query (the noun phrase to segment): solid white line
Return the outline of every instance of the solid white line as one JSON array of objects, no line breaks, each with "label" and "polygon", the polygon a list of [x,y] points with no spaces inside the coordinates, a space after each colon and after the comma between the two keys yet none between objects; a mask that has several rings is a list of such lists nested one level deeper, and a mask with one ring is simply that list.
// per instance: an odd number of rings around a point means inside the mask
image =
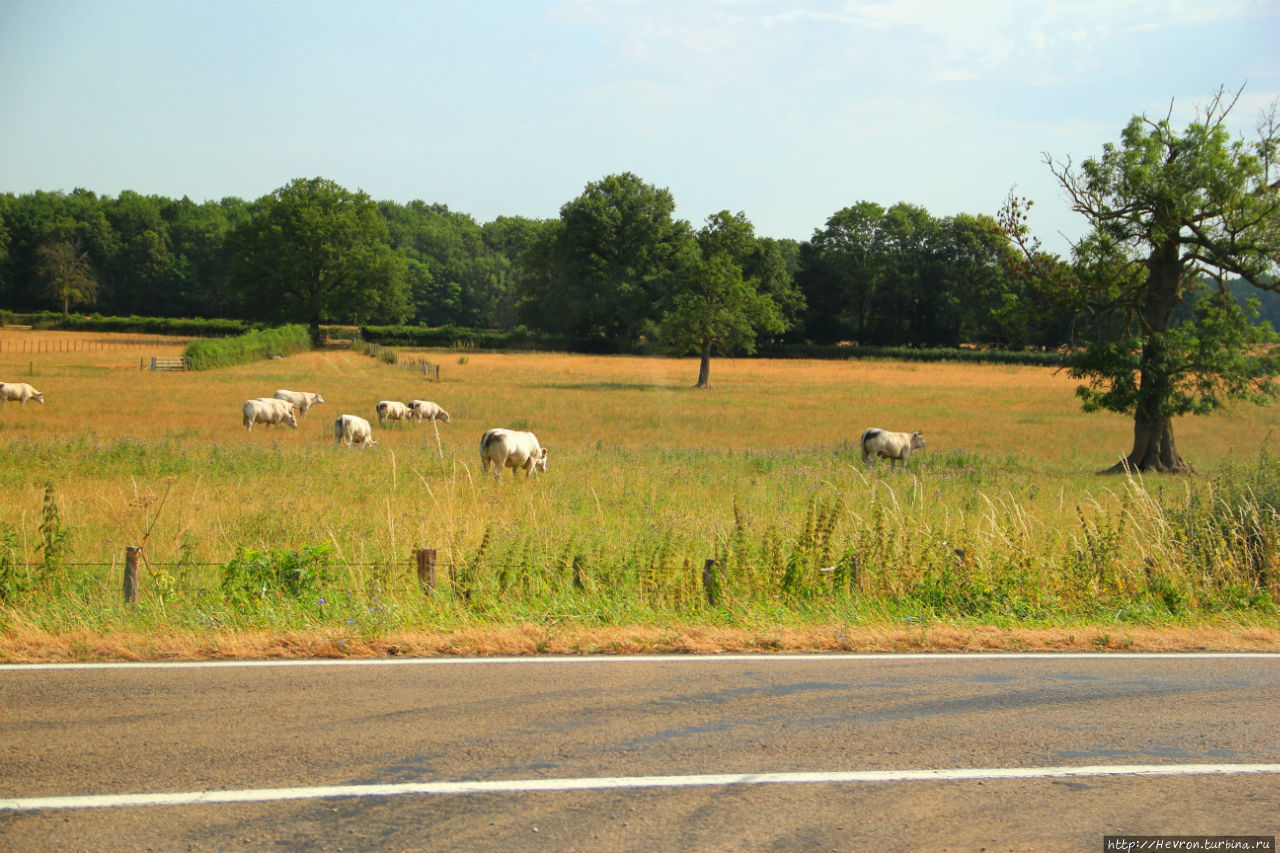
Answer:
[{"label": "solid white line", "polygon": [[867,784],[905,782],[945,782],[982,780],[1071,778],[1103,776],[1133,776],[1154,777],[1280,773],[1280,764],[1194,764],[1186,765],[1109,765],[1015,768],[930,769],[889,771],[803,772],[509,780],[412,783],[183,792],[13,798],[0,798],[0,811],[223,804],[353,797],[384,797],[410,795],[443,795],[589,791],[598,790],[787,784]]},{"label": "solid white line", "polygon": [[877,662],[926,660],[934,661],[1043,660],[1191,660],[1214,659],[1280,659],[1280,653],[1270,652],[1025,652],[922,652],[916,653],[690,654],[640,655],[544,655],[485,657],[351,658],[188,661],[152,661],[17,663],[0,664],[0,672],[65,670],[246,668],[372,666],[427,666],[470,665],[652,663],[815,663],[860,661]]}]

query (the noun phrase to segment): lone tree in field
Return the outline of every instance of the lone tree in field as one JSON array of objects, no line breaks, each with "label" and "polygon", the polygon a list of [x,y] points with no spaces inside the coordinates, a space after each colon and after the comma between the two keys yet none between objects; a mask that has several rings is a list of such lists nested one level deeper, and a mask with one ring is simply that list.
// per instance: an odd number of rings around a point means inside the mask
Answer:
[{"label": "lone tree in field", "polygon": [[[1101,155],[1078,165],[1044,158],[1076,211],[1086,217],[1092,229],[1073,249],[1074,262],[1067,266],[1042,253],[1026,227],[1027,200],[1011,197],[1000,218],[1009,236],[1024,249],[1030,271],[1073,310],[1097,320],[1100,333],[1067,359],[1070,377],[1087,381],[1076,390],[1085,411],[1109,410],[1134,417],[1133,449],[1109,471],[1191,472],[1175,445],[1172,419],[1183,414],[1206,414],[1233,400],[1260,402],[1277,395],[1272,329],[1255,324],[1256,310],[1241,307],[1224,286],[1234,277],[1266,290],[1280,290],[1280,181],[1276,180],[1280,122],[1275,104],[1259,124],[1257,140],[1232,139],[1224,123],[1240,96],[1221,89],[1181,132],[1169,122],[1136,115],[1124,130],[1120,144],[1105,144]],[[1216,282],[1217,290],[1198,304],[1194,319],[1175,326],[1174,313],[1180,302],[1203,282]]]},{"label": "lone tree in field", "polygon": [[322,322],[401,321],[408,313],[407,262],[387,244],[387,228],[374,202],[364,192],[350,192],[329,179],[297,179],[258,201],[252,217],[235,229],[227,239],[234,251],[229,285],[252,315],[273,321],[309,323],[314,339]]},{"label": "lone tree in field", "polygon": [[664,348],[676,355],[695,351],[700,357],[699,376],[695,388],[710,388],[710,360],[714,349],[726,354],[738,350],[749,353],[754,352],[758,334],[778,334],[786,329],[786,321],[762,277],[768,276],[786,291],[792,286],[776,246],[761,243],[755,238],[753,226],[742,212],[736,215],[723,211],[708,218],[707,224],[697,234],[698,258],[692,261],[683,286],[678,288],[659,327],[659,338]]}]

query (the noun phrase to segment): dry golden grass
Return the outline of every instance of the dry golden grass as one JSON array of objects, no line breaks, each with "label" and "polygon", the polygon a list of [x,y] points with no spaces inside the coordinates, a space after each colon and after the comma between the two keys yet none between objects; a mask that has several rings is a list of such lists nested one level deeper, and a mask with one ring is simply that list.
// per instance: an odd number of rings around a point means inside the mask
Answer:
[{"label": "dry golden grass", "polygon": [[[856,512],[873,501],[905,503],[940,540],[959,528],[994,551],[1013,527],[1031,544],[1061,553],[1079,534],[1079,507],[1104,515],[1123,500],[1124,481],[1093,476],[1129,449],[1131,424],[1119,415],[1082,415],[1066,375],[1038,367],[790,360],[715,359],[710,392],[692,388],[698,365],[690,359],[442,352],[416,353],[441,363],[441,383],[350,351],[318,351],[216,371],[172,373],[138,370],[153,355],[179,355],[181,346],[15,353],[22,342],[137,341],[139,336],[0,330],[0,381],[26,381],[45,392],[47,404],[5,405],[0,416],[6,464],[0,471],[0,517],[17,531],[22,559],[35,561],[44,483],[53,482],[75,560],[107,563],[102,588],[118,590],[124,545],[141,544],[157,568],[186,561],[176,580],[207,588],[236,550],[332,545],[349,587],[408,584],[405,562],[415,546],[438,546],[444,571],[465,564],[486,534],[552,559],[572,546],[605,561],[626,557],[632,536],[672,536],[672,561],[700,564],[742,511],[757,536],[769,525],[798,526],[813,495],[839,493]],[[14,625],[0,637],[0,659],[491,653],[758,650],[762,651],[1014,648],[1274,648],[1277,634],[1268,628],[1197,627],[1155,630],[1108,627],[1022,631],[931,625],[926,631],[899,625],[745,629],[690,626],[675,620],[676,628],[488,625],[455,630],[383,631],[374,637],[328,630],[271,632],[171,629],[42,630]],[[1280,408],[1250,406],[1221,416],[1181,420],[1176,426],[1181,452],[1206,470],[1231,457],[1254,458],[1280,420]],[[493,485],[480,476],[476,443],[485,428],[533,429],[551,451],[550,473],[529,483]],[[923,430],[930,446],[912,458],[913,477],[862,469],[854,448],[863,429]],[[325,399],[296,430],[241,426],[241,403],[279,388],[322,392]],[[434,399],[452,414],[452,423],[377,427],[374,407],[379,399]],[[333,447],[332,421],[344,412],[371,420],[380,447],[364,450]],[[1131,526],[1124,533],[1125,571],[1141,573],[1144,531]],[[983,473],[981,494],[961,481],[965,471]],[[1170,478],[1155,488],[1186,489],[1186,479]],[[936,463],[950,455],[973,460],[948,467]],[[157,578],[143,574],[144,595]]]},{"label": "dry golden grass", "polygon": [[10,631],[0,635],[0,662],[17,663],[72,661],[209,660],[458,656],[593,655],[645,654],[971,652],[1100,652],[1115,651],[1280,652],[1280,630],[1257,627],[1159,627],[1092,625],[1047,629],[938,625],[915,630],[889,625],[788,628],[757,632],[737,628],[684,625],[661,627],[641,625],[599,629],[524,624],[441,632],[394,631],[375,638],[348,635],[336,630],[312,631],[171,632],[161,633],[81,631],[55,634],[32,631]]}]

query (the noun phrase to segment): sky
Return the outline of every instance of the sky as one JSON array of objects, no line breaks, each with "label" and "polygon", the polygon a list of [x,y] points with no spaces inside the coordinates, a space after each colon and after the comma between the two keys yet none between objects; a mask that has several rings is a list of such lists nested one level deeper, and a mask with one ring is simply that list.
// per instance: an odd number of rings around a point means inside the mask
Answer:
[{"label": "sky", "polygon": [[0,193],[86,189],[112,197],[125,190],[197,201],[261,197],[297,178],[324,177],[379,200],[439,202],[482,223],[504,215],[552,219],[591,182],[626,171],[673,193],[677,216],[697,226],[720,210],[745,213],[761,236],[807,240],[837,211],[862,201],[919,204],[936,217],[996,213],[1010,192],[1035,200],[1030,226],[1052,251],[1065,252],[1086,227],[1064,198],[1043,158],[1076,162],[1101,153],[1135,114],[1188,123],[1220,87],[1245,90],[1229,120],[1237,135],[1252,135],[1261,112],[1280,98],[1280,7],[1278,0],[619,0],[0,0]]}]

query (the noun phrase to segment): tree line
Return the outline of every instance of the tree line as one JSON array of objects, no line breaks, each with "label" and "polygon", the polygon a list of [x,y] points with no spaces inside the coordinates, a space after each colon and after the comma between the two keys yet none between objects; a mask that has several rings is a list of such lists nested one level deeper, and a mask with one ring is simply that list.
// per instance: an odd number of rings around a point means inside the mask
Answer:
[{"label": "tree line", "polygon": [[922,207],[861,202],[836,213],[805,242],[759,236],[745,213],[716,212],[697,227],[675,217],[672,193],[625,172],[591,183],[552,220],[506,216],[484,223],[439,203],[378,201],[322,178],[296,180],[255,202],[232,197],[202,203],[125,191],[115,198],[84,190],[0,195],[0,306],[17,311],[80,309],[111,315],[226,318],[307,323],[404,323],[506,330],[517,328],[568,336],[601,350],[745,351],[763,339],[927,346],[973,341],[1013,345],[1065,343],[1064,322],[1014,320],[1007,308],[1027,298],[1019,280],[1006,273],[1014,249],[991,216],[934,217]]}]

